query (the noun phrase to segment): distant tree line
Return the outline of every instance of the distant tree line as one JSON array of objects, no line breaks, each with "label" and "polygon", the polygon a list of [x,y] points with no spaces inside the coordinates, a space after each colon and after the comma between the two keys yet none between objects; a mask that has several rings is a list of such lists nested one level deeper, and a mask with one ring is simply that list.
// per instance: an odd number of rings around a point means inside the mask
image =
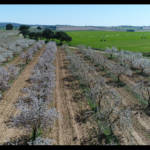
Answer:
[{"label": "distant tree line", "polygon": [[[0,23],[0,28],[4,28],[9,24],[10,24],[14,27],[16,28],[21,26],[23,24],[13,23]],[[56,30],[56,25],[39,25],[43,28],[51,28],[52,30]],[[31,27],[33,26],[37,26],[35,25],[26,25]]]},{"label": "distant tree line", "polygon": [[[72,40],[71,36],[70,36],[66,33],[62,31],[53,32],[51,29],[47,28],[46,28],[41,32],[32,32],[28,30],[30,27],[25,25],[21,25],[19,29],[20,33],[22,33],[22,34],[24,37],[25,39],[27,35],[28,35],[30,39],[34,39],[38,40],[39,39],[41,40],[45,38],[47,41],[47,42],[51,40],[52,39],[54,40],[55,39],[59,40],[61,45],[63,41],[69,42],[73,41]],[[37,29],[41,30],[41,27],[39,26],[38,25]]]}]

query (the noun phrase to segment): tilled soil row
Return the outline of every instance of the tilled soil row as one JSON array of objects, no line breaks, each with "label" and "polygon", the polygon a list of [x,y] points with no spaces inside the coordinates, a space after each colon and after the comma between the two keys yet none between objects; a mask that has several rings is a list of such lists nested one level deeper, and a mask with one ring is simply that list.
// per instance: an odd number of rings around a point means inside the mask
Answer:
[{"label": "tilled soil row", "polygon": [[51,131],[44,134],[45,136],[55,140],[54,145],[76,145],[89,144],[84,140],[89,138],[89,136],[88,132],[91,127],[90,128],[90,123],[83,119],[83,115],[82,112],[84,112],[89,109],[87,102],[83,99],[82,91],[79,88],[79,84],[75,78],[71,75],[67,67],[69,63],[65,58],[66,54],[65,54],[64,50],[63,50],[59,48],[57,51],[57,56],[55,64],[56,66],[56,86],[54,100],[54,106],[59,112],[61,116],[61,119],[57,120],[54,126]]},{"label": "tilled soil row", "polygon": [[27,84],[26,80],[28,79],[31,74],[31,71],[34,67],[36,63],[37,63],[40,56],[44,50],[45,46],[40,50],[39,50],[32,60],[29,63],[17,78],[13,83],[11,88],[9,90],[5,92],[3,98],[0,102],[0,134],[1,132],[0,140],[0,144],[2,144],[7,141],[5,140],[7,139],[20,137],[24,135],[25,136],[26,134],[25,129],[21,130],[13,128],[8,128],[7,126],[7,122],[9,118],[9,117],[14,116],[17,114],[17,111],[14,105],[15,103],[18,99],[18,97],[21,97],[22,95],[21,89],[25,87]]},{"label": "tilled soil row", "polygon": [[[133,114],[133,133],[132,131],[134,138],[134,144],[138,144],[147,145],[150,141],[150,139],[147,134],[148,134],[148,129],[149,131],[150,127],[147,123],[148,122],[147,119],[149,120],[150,120],[149,117],[142,113],[134,116]],[[112,86],[114,90],[116,90],[120,96],[121,96],[122,100],[124,106],[127,107],[132,108],[130,109],[134,111],[132,112],[136,112],[138,111],[134,108],[137,107],[141,107],[137,99],[132,96],[132,94],[131,94],[122,87],[115,85],[115,83],[112,78],[107,77],[106,73],[102,71],[101,72],[99,68],[96,68],[97,72],[103,76],[105,77],[105,82],[106,82],[108,86]],[[84,58],[84,56],[83,54],[78,51],[80,50],[75,50],[73,51],[79,55],[77,56],[81,56],[80,57]],[[91,61],[87,60],[85,62],[92,65]],[[142,119],[141,121],[141,117],[146,119]],[[139,125],[140,123],[140,127]]]}]

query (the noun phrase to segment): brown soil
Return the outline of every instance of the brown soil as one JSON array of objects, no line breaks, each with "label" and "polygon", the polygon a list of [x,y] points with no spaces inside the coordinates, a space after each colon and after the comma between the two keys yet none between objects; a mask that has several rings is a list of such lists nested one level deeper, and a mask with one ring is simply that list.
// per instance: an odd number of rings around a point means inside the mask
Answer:
[{"label": "brown soil", "polygon": [[23,130],[16,129],[14,128],[8,128],[7,126],[7,122],[9,119],[9,117],[14,116],[17,114],[17,111],[14,105],[15,103],[18,99],[18,97],[22,97],[23,93],[21,91],[22,88],[26,87],[28,83],[26,81],[29,77],[31,75],[31,71],[34,67],[35,65],[38,61],[38,59],[44,50],[45,46],[40,50],[39,50],[35,56],[29,63],[17,78],[14,82],[13,80],[12,86],[7,92],[6,90],[2,99],[1,101],[0,99],[0,127],[1,125],[0,132],[1,133],[0,140],[0,144],[3,144],[8,139],[13,138],[15,139],[19,137],[26,137],[27,133],[26,135],[25,129]]},{"label": "brown soil", "polygon": [[[105,77],[105,82],[106,82],[108,86],[110,86],[115,90],[116,90],[119,95],[121,96],[123,104],[123,106],[128,107],[133,111],[133,124],[133,128],[132,133],[134,137],[134,142],[132,142],[136,145],[139,144],[146,145],[150,142],[149,133],[150,125],[148,125],[148,123],[150,120],[149,116],[145,115],[141,109],[143,109],[143,107],[135,97],[128,91],[124,88],[120,86],[117,85],[106,73],[102,71],[98,68],[96,68],[97,72],[103,76]],[[133,81],[128,80],[130,79],[122,75],[121,81],[123,77],[123,82],[128,83],[129,81],[130,85],[131,85],[135,82],[131,83]],[[84,58],[84,56],[85,55],[81,54],[77,49],[73,51],[79,55],[77,56],[81,56],[80,57]],[[86,63],[92,64],[89,60],[85,60]],[[124,134],[126,133],[122,133],[122,135]],[[136,113],[138,114],[134,115]],[[127,143],[122,143],[125,144]]]},{"label": "brown soil", "polygon": [[55,140],[54,145],[85,145],[90,144],[89,135],[89,131],[91,128],[90,122],[88,122],[85,118],[85,112],[90,109],[89,108],[88,104],[85,100],[82,92],[80,89],[79,84],[75,78],[70,74],[70,72],[67,67],[69,62],[65,59],[66,54],[65,53],[63,49],[58,48],[57,53],[57,57],[55,62],[56,68],[56,83],[57,81],[54,98],[54,106],[59,112],[61,116],[61,119],[57,120],[51,132],[49,131],[45,132],[45,137],[48,137],[54,140]]},{"label": "brown soil", "polygon": [[[54,64],[56,68],[56,85],[54,95],[53,107],[60,113],[62,119],[58,119],[51,130],[47,130],[43,131],[43,136],[55,140],[54,145],[87,145],[96,144],[94,136],[95,136],[93,130],[96,126],[91,126],[90,121],[85,114],[86,111],[90,110],[89,106],[84,97],[84,95],[80,88],[78,81],[73,77],[67,67],[69,63],[65,58],[65,51],[60,48],[58,48],[57,52],[57,56]],[[3,144],[8,139],[12,138],[16,139],[19,137],[25,137],[30,135],[27,134],[25,129],[21,130],[7,127],[6,123],[10,116],[13,116],[17,114],[16,107],[15,109],[14,104],[18,99],[18,97],[22,97],[23,93],[19,90],[30,85],[26,81],[30,75],[30,71],[33,69],[44,49],[43,47],[30,62],[18,77],[13,83],[10,89],[4,93],[4,97],[0,102],[0,123],[1,127],[0,130],[1,134],[0,139],[0,144]],[[150,120],[149,116],[145,115],[140,109],[143,108],[137,99],[128,91],[123,87],[119,86],[103,71],[96,67],[96,71],[100,74],[105,77],[105,81],[107,85],[111,87],[118,92],[122,99],[123,105],[124,107],[128,107],[132,110],[133,114],[133,128],[132,132],[133,138],[133,145],[149,145],[150,141],[149,135],[150,125],[148,124]],[[127,132],[118,130],[115,131],[115,135],[119,136],[121,135],[122,144],[126,145],[128,140],[127,138]],[[135,76],[131,78],[126,76],[122,76],[121,80],[131,86],[135,83]],[[17,56],[12,63],[17,64],[15,63],[21,62]],[[80,57],[84,57],[78,50],[74,50]],[[85,60],[86,63],[93,64],[89,60]],[[133,80],[130,79],[134,78]]]}]

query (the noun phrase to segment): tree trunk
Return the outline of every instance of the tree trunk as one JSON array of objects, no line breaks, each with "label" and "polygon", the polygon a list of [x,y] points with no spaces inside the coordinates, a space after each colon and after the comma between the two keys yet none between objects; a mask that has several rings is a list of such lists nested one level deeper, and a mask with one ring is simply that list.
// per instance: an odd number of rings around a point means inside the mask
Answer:
[{"label": "tree trunk", "polygon": [[118,83],[120,80],[120,76],[118,74]]},{"label": "tree trunk", "polygon": [[112,127],[113,123],[114,123],[119,119],[121,118],[118,117],[117,116],[113,122],[110,121],[110,115],[109,117],[109,122],[111,122],[110,129],[111,132],[109,136],[113,135],[113,131]]},{"label": "tree trunk", "polygon": [[110,54],[111,56],[111,60],[112,58],[112,54]]},{"label": "tree trunk", "polygon": [[33,130],[33,141],[35,141],[36,135],[36,130],[37,132],[36,126]]},{"label": "tree trunk", "polygon": [[100,107],[100,101],[101,103],[100,99],[98,103],[99,109]]},{"label": "tree trunk", "polygon": [[101,98],[102,100],[102,94],[99,98],[98,106],[100,109]]},{"label": "tree trunk", "polygon": [[132,71],[133,69],[133,65],[132,64],[130,68],[131,68]]},{"label": "tree trunk", "polygon": [[103,65],[102,69],[104,70],[105,68]]},{"label": "tree trunk", "polygon": [[142,67],[141,74],[143,74],[143,70],[144,70]]}]

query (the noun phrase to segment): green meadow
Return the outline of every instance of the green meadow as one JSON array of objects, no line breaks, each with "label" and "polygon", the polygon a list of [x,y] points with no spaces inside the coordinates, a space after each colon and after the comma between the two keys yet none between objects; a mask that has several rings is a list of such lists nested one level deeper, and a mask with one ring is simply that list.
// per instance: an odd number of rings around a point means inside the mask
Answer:
[{"label": "green meadow", "polygon": [[[66,33],[70,36],[72,37],[72,41],[67,43],[71,46],[72,45],[76,45],[81,44],[87,46],[91,46],[91,47],[104,49],[107,47],[115,46],[118,50],[122,50],[121,49],[130,51],[141,52],[150,52],[150,32],[136,32],[110,31],[67,31]],[[146,39],[141,39],[141,37],[146,37]],[[103,36],[105,40],[101,41],[103,38]]]}]

